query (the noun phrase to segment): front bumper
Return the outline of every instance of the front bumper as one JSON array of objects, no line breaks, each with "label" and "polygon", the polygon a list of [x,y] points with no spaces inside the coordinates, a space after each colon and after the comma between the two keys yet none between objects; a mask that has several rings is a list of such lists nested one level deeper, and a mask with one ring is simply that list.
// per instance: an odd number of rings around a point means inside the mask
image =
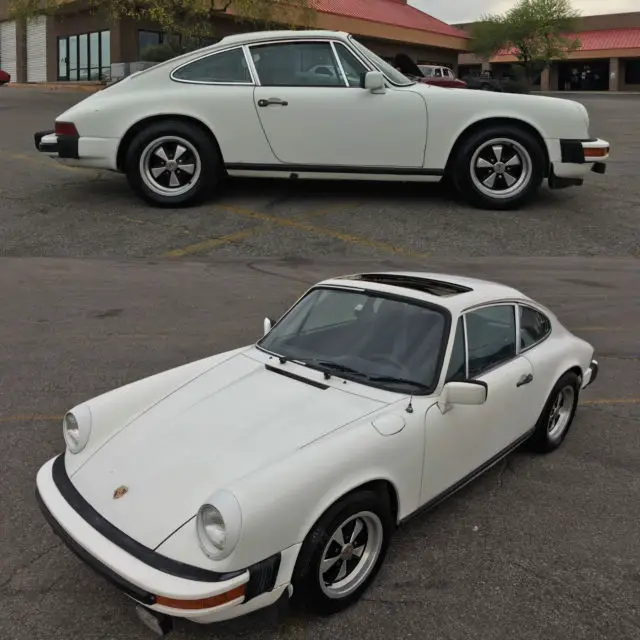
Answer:
[{"label": "front bumper", "polygon": [[233,618],[274,603],[288,587],[287,582],[276,587],[281,563],[281,553],[277,554],[244,570],[222,574],[172,560],[138,543],[102,518],[74,488],[64,469],[64,454],[47,462],[38,472],[36,496],[44,516],[54,531],[71,551],[103,577],[135,601],[159,613],[205,623]]},{"label": "front bumper", "polygon": [[578,140],[560,139],[559,148],[554,155],[559,155],[560,159],[552,161],[549,172],[549,187],[553,189],[560,189],[572,186],[579,186],[583,184],[586,176],[590,173],[606,174],[607,162],[610,158],[610,146],[607,141],[599,139]]},{"label": "front bumper", "polygon": [[599,370],[599,366],[598,361],[594,359],[591,362],[583,378],[582,385],[582,389],[584,389],[591,385],[598,377]]}]

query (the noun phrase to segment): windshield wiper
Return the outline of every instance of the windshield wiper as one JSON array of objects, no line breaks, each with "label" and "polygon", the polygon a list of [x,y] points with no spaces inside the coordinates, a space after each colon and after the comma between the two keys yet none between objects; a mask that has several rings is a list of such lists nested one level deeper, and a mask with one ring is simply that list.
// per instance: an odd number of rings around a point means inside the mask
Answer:
[{"label": "windshield wiper", "polygon": [[418,387],[425,390],[429,389],[429,386],[423,383],[419,382],[409,379],[399,377],[389,376],[374,376],[368,375],[367,379],[372,382],[387,383],[391,383],[406,384]]},{"label": "windshield wiper", "polygon": [[331,375],[331,373],[345,373],[357,375],[365,375],[360,372],[346,365],[329,361],[312,359],[314,360],[300,360],[298,361],[311,368],[314,368],[324,373],[327,380]]}]

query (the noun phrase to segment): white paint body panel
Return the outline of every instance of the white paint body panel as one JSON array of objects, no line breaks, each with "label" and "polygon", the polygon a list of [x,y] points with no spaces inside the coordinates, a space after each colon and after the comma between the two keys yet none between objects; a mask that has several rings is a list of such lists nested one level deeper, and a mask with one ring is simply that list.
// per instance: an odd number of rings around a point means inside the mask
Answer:
[{"label": "white paint body panel", "polygon": [[[403,88],[388,83],[385,92],[375,94],[358,87],[266,87],[250,84],[209,84],[171,80],[170,74],[185,62],[235,46],[285,39],[321,39],[341,42],[351,49],[348,33],[324,31],[270,32],[229,36],[213,46],[180,56],[128,77],[118,83],[86,98],[60,115],[57,120],[74,122],[80,134],[80,158],[74,165],[116,170],[116,154],[121,141],[133,126],[152,116],[184,116],[198,121],[215,135],[231,176],[289,177],[297,165],[308,165],[312,170],[296,172],[301,178],[424,181],[440,180],[456,141],[470,126],[493,119],[512,120],[532,127],[541,138],[559,177],[585,177],[592,164],[561,164],[560,139],[589,140],[589,118],[585,108],[575,101],[550,97],[452,89],[419,83]],[[259,98],[285,98],[289,106],[256,107]],[[84,150],[83,138],[102,142]],[[365,172],[368,167],[377,167],[377,172]],[[402,167],[415,173],[402,174]],[[366,65],[376,71],[373,61]]]},{"label": "white paint body panel", "polygon": [[9,20],[0,23],[0,68],[11,76],[11,82],[17,82],[17,26],[15,20]]},{"label": "white paint body panel", "polygon": [[26,35],[27,78],[27,82],[45,82],[47,79],[47,27],[48,21],[47,16],[39,16],[27,22]]},{"label": "white paint body panel", "polygon": [[[291,361],[281,365],[278,359],[250,345],[165,371],[84,402],[91,412],[91,435],[85,450],[77,454],[65,453],[65,467],[74,487],[103,517],[134,539],[168,558],[213,571],[240,571],[279,552],[283,557],[274,590],[246,603],[239,601],[201,612],[155,609],[206,623],[231,618],[274,602],[289,585],[301,543],[320,516],[345,493],[374,480],[388,481],[397,496],[399,521],[448,491],[530,433],[555,383],[568,369],[578,366],[586,378],[593,355],[592,346],[569,332],[552,312],[511,287],[470,278],[439,274],[406,274],[471,286],[473,291],[443,298],[415,290],[342,278],[326,280],[323,284],[357,287],[404,296],[442,306],[451,314],[452,325],[439,382],[432,395],[412,397],[413,412],[406,412],[409,396],[334,377],[325,380],[322,373]],[[487,401],[479,406],[454,405],[444,413],[438,408],[459,315],[491,302],[529,305],[545,313],[551,324],[551,332],[545,340],[478,378],[488,385]],[[53,482],[50,461],[38,473],[37,484],[43,499],[62,527],[88,551],[132,583],[151,592],[178,598],[201,598],[231,589],[229,582],[212,584],[175,578],[136,560],[92,528],[64,499]],[[239,503],[242,516],[240,542],[225,560],[213,561],[200,550],[195,524],[198,507],[216,491],[229,491]],[[266,369],[265,364],[329,387],[324,390]],[[130,488],[122,500],[112,500],[113,490],[122,483]],[[516,385],[520,377],[533,372],[534,382],[521,387]],[[249,578],[246,571],[232,581],[234,586]]]}]

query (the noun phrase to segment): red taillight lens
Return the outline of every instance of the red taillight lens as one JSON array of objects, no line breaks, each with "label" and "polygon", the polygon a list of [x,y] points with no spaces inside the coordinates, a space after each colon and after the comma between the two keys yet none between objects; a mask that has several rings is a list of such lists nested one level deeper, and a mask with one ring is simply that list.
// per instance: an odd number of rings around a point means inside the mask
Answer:
[{"label": "red taillight lens", "polygon": [[55,134],[61,136],[71,136],[78,137],[78,133],[76,128],[73,123],[63,122],[55,122]]}]

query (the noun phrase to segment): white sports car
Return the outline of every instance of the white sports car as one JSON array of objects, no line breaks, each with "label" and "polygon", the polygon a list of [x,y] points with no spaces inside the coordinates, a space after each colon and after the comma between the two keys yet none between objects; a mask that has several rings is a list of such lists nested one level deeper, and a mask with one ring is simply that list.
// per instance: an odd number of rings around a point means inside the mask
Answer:
[{"label": "white sports car", "polygon": [[447,497],[525,442],[536,452],[550,452],[562,443],[572,424],[580,392],[597,378],[598,367],[592,346],[568,331],[551,311],[511,287],[476,279],[429,273],[382,272],[331,278],[311,287],[275,324],[265,318],[265,335],[255,344],[206,358],[129,384],[82,403],[66,414],[63,425],[66,451],[44,464],[37,474],[37,496],[44,515],[66,544],[86,562],[137,602],[139,615],[151,627],[168,630],[175,616],[206,624],[236,617],[288,598],[321,614],[337,612],[357,600],[374,578],[383,561],[394,529],[409,517]]},{"label": "white sports car", "polygon": [[57,117],[54,130],[35,133],[36,149],[75,165],[124,172],[132,188],[151,204],[170,207],[191,204],[219,190],[224,176],[438,182],[447,178],[465,199],[477,206],[499,209],[518,207],[533,196],[545,178],[553,189],[582,184],[589,172],[605,173],[610,143],[589,136],[589,115],[582,104],[557,98],[449,89],[412,81],[347,33],[327,31],[270,31],[228,36],[214,45],[178,57],[132,75],[86,98]]}]

